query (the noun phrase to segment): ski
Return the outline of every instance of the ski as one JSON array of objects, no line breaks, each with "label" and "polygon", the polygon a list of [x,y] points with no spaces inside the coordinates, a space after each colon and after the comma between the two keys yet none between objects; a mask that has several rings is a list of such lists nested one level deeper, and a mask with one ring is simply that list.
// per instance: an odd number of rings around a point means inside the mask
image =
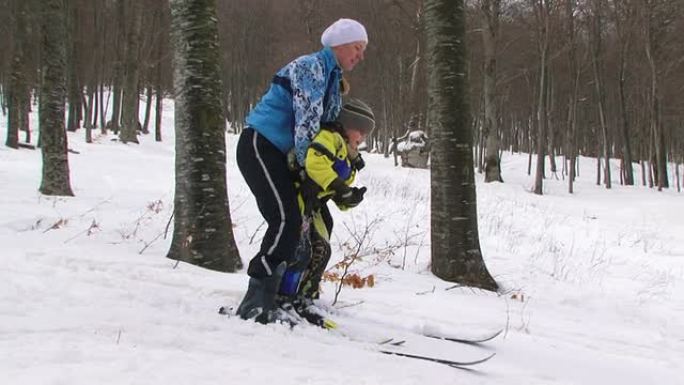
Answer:
[{"label": "ski", "polygon": [[404,340],[397,340],[393,338],[389,338],[378,342],[378,345],[385,345],[400,346],[407,342]]},{"label": "ski", "polygon": [[[420,336],[433,339],[476,346],[492,340],[499,336],[503,333],[504,329],[500,329],[492,333],[484,335],[480,337],[467,337],[448,335],[443,335],[427,332],[413,332]],[[338,329],[338,323],[328,318],[323,318],[321,322],[313,323],[309,322],[294,311],[287,311],[291,317],[298,320],[303,324],[312,324],[310,325],[321,327],[327,330],[333,330]],[[219,314],[226,315],[230,315],[233,310],[232,308],[222,306],[219,309]],[[390,338],[390,339],[381,341],[381,343],[387,343],[387,341],[396,341]],[[402,344],[407,341],[401,340]],[[412,332],[407,330],[403,332]]]},{"label": "ski", "polygon": [[413,359],[426,361],[440,364],[455,368],[466,369],[470,366],[478,365],[487,361],[494,357],[497,353],[492,353],[485,357],[480,359],[468,361],[459,361],[444,359],[433,357],[421,355],[391,351],[383,350],[379,350],[380,353]]},{"label": "ski", "polygon": [[[386,338],[375,340],[361,337],[355,333],[345,330],[338,329],[337,323],[325,318],[325,320],[331,327],[327,327],[317,324],[312,324],[307,322],[302,317],[301,322],[289,325],[291,329],[298,326],[322,327],[332,333],[349,340],[361,343],[368,343],[378,347],[377,352],[382,354],[430,362],[460,369],[470,369],[469,367],[483,363],[494,357],[497,353],[492,353],[482,358],[471,360],[460,361],[441,358],[405,352],[401,352],[392,350],[385,350],[382,348],[393,347],[404,348],[407,341],[406,339]],[[469,344],[477,344],[488,341],[499,335],[502,331],[499,331],[492,335],[476,339],[468,339],[430,335],[416,334],[417,337],[423,337],[445,341],[458,342]],[[217,312],[222,315],[230,316],[234,315],[232,307],[221,306]]]},{"label": "ski", "polygon": [[449,336],[444,336],[432,334],[421,334],[424,336],[429,338],[447,341],[466,344],[473,345],[478,345],[492,340],[500,335],[503,331],[503,328],[491,334],[476,338],[455,337]]},{"label": "ski", "polygon": [[[505,330],[501,329],[489,334],[479,337],[467,337],[443,335],[424,332],[415,333],[419,336],[434,339],[476,346],[492,340],[501,335]],[[301,317],[293,311],[288,313],[295,319],[299,319],[302,324],[309,324],[329,330],[333,330],[338,329],[338,323],[328,318],[323,318],[321,323],[310,323],[305,319]],[[222,306],[219,309],[219,314],[226,315],[230,315],[233,310],[232,308]],[[397,341],[391,338],[386,340],[381,341],[380,344],[387,343],[390,341]],[[405,340],[401,340],[401,343],[405,343]],[[407,330],[406,332],[411,332]]]}]

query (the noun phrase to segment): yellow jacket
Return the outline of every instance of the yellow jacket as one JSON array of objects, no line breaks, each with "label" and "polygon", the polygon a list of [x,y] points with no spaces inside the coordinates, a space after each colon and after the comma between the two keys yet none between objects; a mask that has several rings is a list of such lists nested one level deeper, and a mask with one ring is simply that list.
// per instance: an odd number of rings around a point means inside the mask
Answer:
[{"label": "yellow jacket", "polygon": [[314,137],[307,151],[304,168],[309,178],[315,182],[323,190],[318,195],[319,198],[328,197],[335,193],[329,186],[337,177],[344,181],[346,185],[351,185],[354,180],[356,172],[352,166],[347,147],[346,141],[342,135],[330,128],[322,127],[318,134]]}]

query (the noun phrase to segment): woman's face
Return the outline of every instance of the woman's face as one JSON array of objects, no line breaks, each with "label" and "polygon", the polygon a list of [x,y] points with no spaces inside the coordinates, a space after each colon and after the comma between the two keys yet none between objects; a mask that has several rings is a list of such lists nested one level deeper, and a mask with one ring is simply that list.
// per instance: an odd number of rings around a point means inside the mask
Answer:
[{"label": "woman's face", "polygon": [[367,44],[365,41],[358,41],[334,47],[333,47],[337,60],[341,68],[345,71],[352,71],[358,63],[364,60],[364,54]]}]

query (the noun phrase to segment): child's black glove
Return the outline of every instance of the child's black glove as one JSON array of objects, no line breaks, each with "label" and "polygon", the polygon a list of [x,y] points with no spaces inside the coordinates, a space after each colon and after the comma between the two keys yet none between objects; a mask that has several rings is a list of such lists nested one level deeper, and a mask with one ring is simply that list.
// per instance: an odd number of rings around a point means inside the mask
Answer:
[{"label": "child's black glove", "polygon": [[353,168],[357,171],[358,171],[362,170],[365,166],[365,162],[361,156],[360,152],[355,158],[351,160],[351,162],[352,168]]},{"label": "child's black glove", "polygon": [[366,187],[356,188],[358,187],[351,187],[351,193],[347,197],[343,197],[339,203],[343,205],[348,208],[353,208],[357,206],[363,199],[366,191]]},{"label": "child's black glove", "polygon": [[357,188],[356,186],[351,188],[344,183],[341,179],[337,178],[329,186],[336,192],[332,199],[337,204],[346,208],[352,208],[357,206],[363,199],[366,191],[366,187]]}]

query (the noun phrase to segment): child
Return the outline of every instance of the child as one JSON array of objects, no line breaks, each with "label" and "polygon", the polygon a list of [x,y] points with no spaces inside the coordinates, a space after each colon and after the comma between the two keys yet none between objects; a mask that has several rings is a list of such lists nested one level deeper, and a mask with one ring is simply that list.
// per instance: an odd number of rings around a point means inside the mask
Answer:
[{"label": "child", "polygon": [[365,165],[358,151],[358,147],[374,129],[375,123],[372,109],[360,100],[353,99],[344,105],[336,122],[321,124],[321,130],[313,139],[307,151],[302,178],[299,188],[300,192],[299,200],[303,218],[303,233],[295,260],[289,266],[282,279],[278,301],[281,308],[287,311],[294,310],[298,316],[320,326],[329,328],[335,325],[326,322],[322,315],[312,306],[313,300],[319,298],[319,285],[331,254],[329,242],[333,222],[326,203],[331,198],[341,210],[346,210],[357,206],[363,199],[366,188],[351,187],[357,173]]}]

